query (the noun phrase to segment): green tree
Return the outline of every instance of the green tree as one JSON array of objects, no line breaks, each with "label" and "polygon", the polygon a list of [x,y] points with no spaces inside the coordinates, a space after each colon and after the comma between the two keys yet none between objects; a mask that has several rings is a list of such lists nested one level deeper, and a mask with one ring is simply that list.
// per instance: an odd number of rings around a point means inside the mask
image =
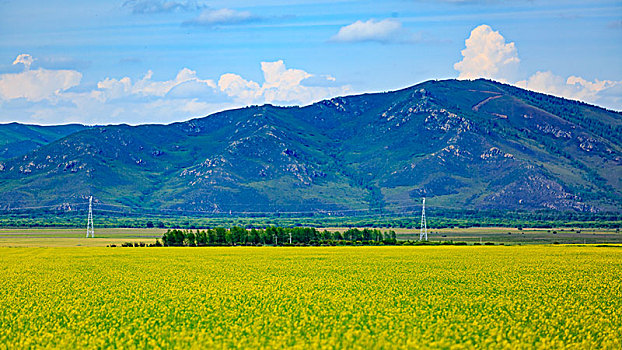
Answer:
[{"label": "green tree", "polygon": [[196,239],[197,245],[202,246],[203,246],[207,245],[208,241],[208,238],[206,233],[203,229],[202,231],[197,230],[196,237]]},{"label": "green tree", "polygon": [[250,231],[251,242],[254,244],[259,244],[260,242],[260,236],[258,231],[254,228]]},{"label": "green tree", "polygon": [[265,242],[270,244],[274,244],[278,243],[278,232],[276,228],[277,227],[271,226],[265,229]]},{"label": "green tree", "polygon": [[213,245],[217,243],[217,238],[215,230],[209,229],[207,230],[208,244]]},{"label": "green tree", "polygon": [[226,242],[227,236],[226,238],[227,232],[226,228],[218,227],[214,229],[215,233],[215,243],[221,244],[225,244]]},{"label": "green tree", "polygon": [[196,238],[195,234],[191,231],[187,231],[185,234],[184,245],[189,246],[196,246]]},{"label": "green tree", "polygon": [[176,229],[172,231],[174,239],[173,240],[173,245],[179,246],[184,244],[183,243],[185,238],[185,236],[182,230],[178,229]]},{"label": "green tree", "polygon": [[233,244],[244,244],[246,239],[247,232],[244,228],[237,226],[235,226],[230,229],[231,237]]}]

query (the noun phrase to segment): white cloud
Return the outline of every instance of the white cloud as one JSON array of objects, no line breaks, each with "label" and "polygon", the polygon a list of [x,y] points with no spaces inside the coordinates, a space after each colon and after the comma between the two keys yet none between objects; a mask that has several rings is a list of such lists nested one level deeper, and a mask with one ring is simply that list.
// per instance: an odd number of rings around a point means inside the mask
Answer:
[{"label": "white cloud", "polygon": [[262,62],[261,65],[264,76],[263,84],[247,80],[238,75],[229,73],[221,76],[218,83],[219,89],[237,101],[248,104],[255,103],[265,103],[308,104],[323,99],[349,92],[349,86],[330,86],[326,84],[317,84],[311,85],[309,78],[314,78],[327,81],[334,84],[335,78],[329,76],[319,77],[298,69],[287,69],[283,60],[272,62]]},{"label": "white cloud", "polygon": [[209,80],[209,84],[204,81],[198,79],[196,80],[189,80],[181,82],[175,85],[166,93],[165,98],[197,98],[213,100],[211,97],[218,98],[215,94],[217,87],[213,81]]},{"label": "white cloud", "polygon": [[168,93],[175,87],[186,84],[191,83],[213,89],[217,87],[213,80],[204,80],[200,79],[196,76],[196,72],[184,67],[178,73],[175,79],[164,81],[152,81],[153,71],[148,71],[143,78],[133,83],[129,77],[125,77],[120,79],[107,78],[102,81],[98,82],[97,86],[99,90],[93,92],[94,96],[107,100],[125,97],[131,95],[164,97]]},{"label": "white cloud", "polygon": [[[171,122],[204,115],[232,106],[227,96],[221,93],[213,80],[199,78],[195,72],[187,68],[181,69],[172,80],[153,80],[153,72],[149,71],[140,79],[134,81],[129,77],[103,79],[92,87],[80,86],[82,73],[71,70],[28,69],[35,60],[30,55],[22,54],[17,57],[13,64],[23,64],[26,69],[22,73],[0,74],[0,104],[3,110],[2,121],[15,121],[45,124],[54,124],[72,122],[109,124],[117,123]],[[27,102],[19,102],[23,98]]]},{"label": "white cloud", "polygon": [[364,22],[359,20],[349,25],[342,27],[336,35],[332,39],[333,41],[346,42],[376,41],[381,42],[385,42],[390,41],[394,37],[396,33],[402,30],[402,26],[399,21],[392,19],[387,19],[379,21],[372,19]]},{"label": "white cloud", "polygon": [[82,77],[82,73],[71,70],[49,70],[41,68],[34,70],[29,69],[34,60],[29,54],[19,54],[12,65],[23,64],[25,68],[24,72],[18,73],[0,74],[0,97],[4,100],[9,100],[23,98],[29,101],[37,101],[57,99],[60,93],[72,87],[79,85]]},{"label": "white cloud", "polygon": [[[106,110],[113,117],[124,123],[130,114],[132,118],[146,118],[149,122],[175,119],[176,120],[205,115],[218,110],[252,104],[275,103],[288,103],[303,104],[334,96],[347,91],[347,87],[306,85],[302,82],[313,77],[320,81],[325,80],[335,84],[335,78],[328,76],[315,76],[300,69],[287,69],[282,61],[260,63],[265,77],[263,84],[247,80],[236,74],[229,73],[221,75],[217,84],[212,80],[199,78],[195,72],[187,68],[180,70],[174,79],[161,81],[153,80],[153,72],[149,71],[140,80],[134,81],[127,76],[119,79],[107,78],[97,83],[97,89],[85,93],[65,94],[81,110]],[[110,106],[117,106],[113,111]]]},{"label": "white cloud", "polygon": [[190,24],[208,26],[228,25],[244,23],[258,19],[247,11],[239,11],[226,8],[221,9],[206,9],[201,12],[198,17],[197,17],[185,23]]},{"label": "white cloud", "polygon": [[0,116],[5,118],[10,117],[10,121],[16,120],[22,123],[49,124],[74,123],[97,124],[117,124],[121,123],[132,124],[157,123],[168,123],[187,120],[191,118],[204,116],[215,112],[232,108],[237,106],[227,102],[206,102],[196,98],[176,98],[172,99],[164,98],[121,99],[110,101],[103,101],[93,98],[89,93],[69,93],[65,96],[70,103],[49,106],[38,104],[12,111],[10,116],[6,115]]},{"label": "white cloud", "polygon": [[503,36],[498,32],[493,30],[487,25],[480,25],[472,31],[470,37],[465,41],[466,47],[462,52],[463,60],[455,64],[454,68],[460,72],[458,79],[489,78],[515,84],[520,87],[530,90],[553,95],[582,101],[618,110],[622,107],[622,81],[598,80],[590,81],[581,77],[573,76],[566,78],[556,75],[550,71],[538,71],[527,79],[519,81],[513,79],[520,62],[515,44],[506,42]]},{"label": "white cloud", "polygon": [[481,25],[472,30],[470,36],[465,42],[466,48],[461,51],[463,58],[461,61],[454,64],[454,68],[459,72],[459,79],[488,78],[503,81],[511,81],[514,77],[520,61],[516,47],[514,43],[506,43],[505,38],[497,31],[493,31],[491,27],[487,25]]},{"label": "white cloud", "polygon": [[218,83],[220,90],[239,101],[244,101],[248,103],[252,103],[258,100],[261,95],[261,86],[257,83],[252,81],[248,81],[236,74],[228,73],[221,76]]},{"label": "white cloud", "polygon": [[34,60],[32,56],[28,54],[19,54],[12,64],[14,65],[19,64],[23,64],[26,70],[29,70]]},{"label": "white cloud", "polygon": [[401,22],[395,19],[389,19],[379,20],[371,19],[366,21],[359,20],[349,25],[340,28],[337,34],[332,37],[330,41],[339,42],[377,42],[381,43],[402,42],[408,42],[417,41],[416,36],[403,28]]},{"label": "white cloud", "polygon": [[506,43],[505,38],[487,25],[480,25],[472,31],[470,37],[465,41],[466,47],[462,52],[463,60],[453,65],[459,73],[458,79],[467,79],[486,78],[498,80],[514,84],[525,89],[595,104],[605,107],[619,110],[622,106],[622,97],[619,92],[622,91],[622,81],[598,80],[590,81],[581,77],[573,76],[566,78],[556,75],[550,71],[541,71],[537,72],[525,80],[517,81],[515,77],[520,61],[516,47],[513,43]]},{"label": "white cloud", "polygon": [[548,71],[545,72],[539,71],[526,80],[518,81],[516,85],[523,88],[535,91],[596,104],[610,108],[619,110],[622,106],[622,97],[618,92],[622,87],[622,81],[600,80],[589,81],[581,77],[571,76],[565,79]]},{"label": "white cloud", "polygon": [[503,36],[498,32],[493,30],[487,25],[480,25],[472,31],[470,37],[465,41],[466,47],[462,52],[463,59],[453,66],[459,73],[459,79],[489,78],[515,84],[520,87],[534,91],[586,102],[617,110],[622,109],[622,81],[598,80],[590,81],[581,77],[573,76],[566,78],[556,75],[550,71],[539,71],[524,80],[516,81],[515,75],[520,62],[515,44],[506,42]]},{"label": "white cloud", "polygon": [[[0,122],[15,121],[42,124],[56,124],[74,122],[92,124],[139,123],[165,123],[203,116],[219,111],[251,104],[273,103],[304,104],[346,93],[350,87],[338,85],[335,78],[329,75],[314,75],[299,69],[287,69],[282,61],[260,63],[265,78],[262,83],[247,80],[238,75],[229,73],[219,77],[218,84],[213,80],[199,77],[196,72],[187,68],[181,69],[174,78],[167,80],[156,80],[152,71],[148,71],[143,77],[136,79],[129,77],[108,77],[92,84],[80,84],[82,76],[80,72],[68,70],[26,70],[21,73],[0,75],[0,106],[4,112],[0,116]],[[27,66],[35,60],[30,55],[18,57],[15,62]]]}]

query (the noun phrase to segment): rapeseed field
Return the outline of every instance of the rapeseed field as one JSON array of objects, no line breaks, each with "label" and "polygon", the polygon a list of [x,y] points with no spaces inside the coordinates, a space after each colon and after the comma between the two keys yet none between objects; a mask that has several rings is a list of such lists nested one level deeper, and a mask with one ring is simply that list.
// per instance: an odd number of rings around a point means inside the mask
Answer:
[{"label": "rapeseed field", "polygon": [[396,348],[622,348],[622,248],[550,246],[470,246],[466,247],[345,247],[307,248],[241,247],[213,248],[0,248],[0,348],[21,349],[45,347],[60,348],[327,348],[357,349]]}]

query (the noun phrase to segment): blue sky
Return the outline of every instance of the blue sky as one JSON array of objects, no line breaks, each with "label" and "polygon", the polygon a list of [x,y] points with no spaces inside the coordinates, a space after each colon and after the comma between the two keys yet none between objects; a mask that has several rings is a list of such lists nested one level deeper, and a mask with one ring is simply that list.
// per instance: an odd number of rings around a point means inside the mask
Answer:
[{"label": "blue sky", "polygon": [[110,1],[24,1],[0,0],[0,122],[113,124],[166,123],[206,115],[220,110],[253,104],[269,103],[283,105],[307,104],[338,95],[398,89],[431,79],[487,77],[535,90],[589,102],[622,111],[622,1],[492,0],[282,1],[166,1],[152,0]]}]

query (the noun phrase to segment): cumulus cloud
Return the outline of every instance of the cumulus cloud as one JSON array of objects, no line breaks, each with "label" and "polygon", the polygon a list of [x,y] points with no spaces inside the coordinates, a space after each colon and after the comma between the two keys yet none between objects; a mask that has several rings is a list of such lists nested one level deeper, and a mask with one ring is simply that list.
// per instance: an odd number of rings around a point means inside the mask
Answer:
[{"label": "cumulus cloud", "polygon": [[218,83],[220,90],[239,101],[244,101],[248,103],[252,103],[259,100],[261,93],[261,86],[257,83],[252,81],[248,81],[236,74],[228,73],[222,75],[219,80]]},{"label": "cumulus cloud", "polygon": [[23,64],[26,70],[29,70],[34,60],[32,56],[28,54],[19,54],[12,64],[15,65],[19,64]]},{"label": "cumulus cloud", "polygon": [[570,76],[566,78],[557,75],[550,71],[539,71],[524,80],[516,81],[514,74],[517,70],[520,62],[515,44],[506,42],[503,36],[498,32],[493,30],[487,25],[480,25],[472,31],[470,37],[465,41],[466,47],[462,52],[463,59],[453,66],[459,73],[459,79],[489,78],[515,84],[520,87],[539,92],[595,104],[608,108],[619,110],[622,108],[622,81],[600,80],[596,79],[592,81],[578,76]]},{"label": "cumulus cloud", "polygon": [[[282,61],[260,63],[264,76],[264,81],[260,83],[245,79],[239,75],[230,73],[221,75],[216,80],[201,78],[191,69],[183,68],[171,79],[156,79],[153,72],[149,71],[139,79],[128,77],[108,77],[92,83],[81,83],[82,73],[69,70],[25,69],[20,73],[0,75],[0,105],[5,113],[0,118],[1,122],[16,121],[43,124],[54,124],[74,122],[93,124],[127,123],[134,124],[178,121],[207,115],[214,112],[251,104],[275,103],[286,104],[305,104],[347,92],[349,87],[339,85],[334,77],[327,75],[315,75],[299,69],[288,69]],[[28,55],[20,55],[13,64],[30,68],[35,59]]]},{"label": "cumulus cloud", "polygon": [[488,78],[503,81],[511,81],[515,76],[520,60],[518,56],[518,52],[514,43],[506,43],[505,38],[497,31],[493,31],[491,27],[487,25],[481,25],[472,30],[470,36],[465,42],[465,49],[461,51],[463,58],[461,61],[454,64],[454,68],[459,72],[459,79]]},{"label": "cumulus cloud", "polygon": [[29,54],[19,54],[12,65],[23,64],[25,68],[24,72],[16,73],[0,74],[0,97],[4,100],[9,100],[23,98],[29,101],[38,101],[56,99],[61,92],[78,85],[82,78],[82,73],[72,70],[49,70],[41,68],[34,70],[29,70],[34,60]]},{"label": "cumulus cloud", "polygon": [[12,65],[23,65],[25,69],[21,73],[0,74],[0,105],[4,111],[10,111],[1,116],[2,121],[16,121],[47,124],[54,124],[72,122],[109,124],[107,123],[119,123],[170,122],[208,114],[232,106],[230,99],[218,90],[216,83],[212,80],[199,78],[195,72],[187,68],[181,69],[172,80],[153,80],[153,72],[149,71],[142,78],[134,80],[129,77],[115,78],[106,78],[94,84],[81,84],[82,74],[78,71],[58,69],[29,69],[35,60],[31,55],[21,54],[15,60]]},{"label": "cumulus cloud", "polygon": [[416,34],[412,33],[403,27],[401,22],[396,19],[389,19],[379,20],[371,19],[366,21],[359,20],[349,25],[340,28],[338,32],[330,40],[334,42],[346,42],[350,43],[359,42],[375,42],[387,44],[388,43],[406,43],[422,41],[421,34]]},{"label": "cumulus cloud", "polygon": [[205,9],[195,18],[184,23],[188,24],[206,26],[230,25],[250,22],[259,19],[250,12],[246,11],[239,11],[226,8],[220,9]]},{"label": "cumulus cloud", "polygon": [[214,80],[198,78],[196,72],[184,67],[171,80],[154,80],[152,71],[148,71],[142,78],[135,80],[129,77],[115,78],[105,78],[89,89],[85,87],[66,91],[59,95],[60,102],[53,106],[38,104],[29,108],[29,115],[25,119],[35,123],[59,123],[59,118],[63,122],[75,122],[95,124],[127,123],[131,124],[150,123],[163,123],[184,120],[193,117],[205,116],[210,113],[232,107],[227,96],[219,92]]},{"label": "cumulus cloud", "polygon": [[[274,62],[261,62],[261,68],[264,74],[264,81],[260,83],[245,79],[239,75],[231,73],[221,75],[217,83],[210,79],[200,79],[195,72],[187,68],[181,69],[173,80],[153,80],[153,71],[149,71],[140,79],[134,80],[129,77],[118,78],[107,78],[97,83],[97,88],[89,92],[72,94],[64,93],[81,109],[87,110],[91,109],[107,110],[110,116],[122,120],[132,113],[132,118],[149,118],[149,122],[167,120],[181,116],[185,118],[206,115],[215,111],[252,104],[274,103],[287,104],[305,104],[346,92],[348,87],[335,85],[335,78],[330,76],[317,76],[298,69],[288,69],[282,60]],[[330,82],[333,86],[319,86],[322,81]],[[117,106],[115,110],[110,110],[112,106]]]},{"label": "cumulus cloud", "polygon": [[598,80],[590,81],[578,76],[571,76],[565,79],[562,77],[554,74],[550,71],[538,71],[526,80],[518,81],[516,85],[523,88],[535,91],[554,95],[571,99],[579,100],[600,105],[614,109],[620,109],[622,106],[622,97],[619,93],[622,88],[622,81]]},{"label": "cumulus cloud", "polygon": [[342,27],[335,36],[332,37],[331,41],[342,42],[360,42],[367,41],[388,42],[394,40],[395,36],[403,29],[401,24],[399,21],[392,19],[387,19],[379,21],[371,19],[364,22],[359,20],[349,25]]},{"label": "cumulus cloud", "polygon": [[205,7],[193,1],[174,1],[152,0],[129,0],[124,3],[123,6],[131,9],[133,14],[143,14],[162,13],[178,11],[187,11],[194,10]]},{"label": "cumulus cloud", "polygon": [[253,103],[265,103],[306,104],[345,93],[349,90],[349,86],[328,86],[329,84],[312,84],[313,80],[323,80],[333,84],[335,79],[330,76],[316,76],[299,69],[287,69],[283,61],[262,62],[261,66],[265,81],[261,84],[245,79],[238,75],[229,73],[221,76],[218,83],[220,90],[237,101],[248,104]]},{"label": "cumulus cloud", "polygon": [[109,100],[119,98],[123,98],[131,95],[163,97],[176,87],[191,83],[197,86],[202,86],[213,90],[217,87],[213,80],[203,80],[197,77],[196,72],[184,67],[178,73],[174,79],[163,81],[152,81],[153,73],[150,69],[143,77],[143,78],[133,83],[130,77],[125,77],[120,79],[106,78],[97,84],[98,91],[93,91],[93,96],[105,100]]}]

